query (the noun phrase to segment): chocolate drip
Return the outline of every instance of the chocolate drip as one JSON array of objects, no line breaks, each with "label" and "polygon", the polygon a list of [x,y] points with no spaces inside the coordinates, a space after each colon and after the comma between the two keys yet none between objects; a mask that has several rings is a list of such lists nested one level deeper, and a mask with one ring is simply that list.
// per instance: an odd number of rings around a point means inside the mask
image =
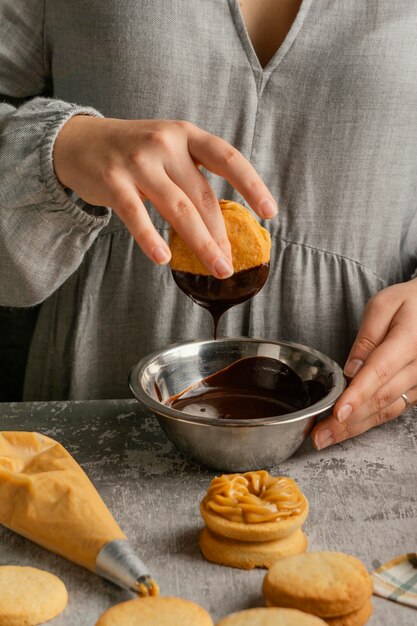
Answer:
[{"label": "chocolate drip", "polygon": [[239,360],[167,400],[166,405],[189,414],[222,419],[252,419],[278,416],[300,410],[312,404],[325,395],[325,387],[318,381],[304,381],[288,366],[279,360],[268,357],[247,357]]},{"label": "chocolate drip", "polygon": [[214,338],[217,338],[218,323],[223,313],[233,306],[243,303],[257,294],[263,286],[268,276],[269,270],[269,262],[249,269],[236,272],[230,277],[225,279],[218,279],[210,275],[202,275],[172,270],[173,278],[180,289],[196,303],[209,311],[213,318],[214,330]]}]

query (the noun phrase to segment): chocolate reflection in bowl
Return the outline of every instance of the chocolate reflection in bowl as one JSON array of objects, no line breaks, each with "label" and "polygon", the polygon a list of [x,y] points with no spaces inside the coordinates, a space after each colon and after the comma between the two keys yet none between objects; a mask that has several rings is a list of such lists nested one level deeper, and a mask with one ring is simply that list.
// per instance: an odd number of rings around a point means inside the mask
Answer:
[{"label": "chocolate reflection in bowl", "polygon": [[240,359],[173,396],[167,399],[166,405],[190,415],[222,419],[257,419],[285,415],[307,408],[326,395],[326,388],[318,381],[305,381],[290,367],[278,359],[261,356],[254,356]]},{"label": "chocolate reflection in bowl", "polygon": [[172,276],[178,287],[197,304],[209,311],[213,318],[214,330],[214,338],[217,338],[218,323],[221,317],[229,308],[247,301],[258,293],[265,283],[269,273],[269,263],[265,263],[255,267],[236,272],[231,277],[224,279],[219,279],[212,276],[172,270]]}]

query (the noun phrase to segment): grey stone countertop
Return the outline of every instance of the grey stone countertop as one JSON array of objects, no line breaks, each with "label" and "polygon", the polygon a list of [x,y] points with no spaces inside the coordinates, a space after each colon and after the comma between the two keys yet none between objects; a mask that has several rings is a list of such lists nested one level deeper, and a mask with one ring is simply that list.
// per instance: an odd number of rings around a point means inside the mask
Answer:
[{"label": "grey stone countertop", "polygon": [[[184,597],[199,603],[211,613],[214,621],[231,612],[262,605],[261,586],[265,570],[246,571],[214,565],[204,560],[198,549],[198,532],[203,524],[199,514],[199,502],[216,472],[192,464],[176,451],[159,428],[158,422],[134,400],[103,401],[0,404],[0,430],[29,430],[44,433],[62,443],[85,470],[134,547],[159,583],[163,594]],[[297,482],[310,501],[310,513],[304,529],[308,537],[310,550],[335,550],[350,553],[362,559],[369,569],[398,555],[417,550],[417,411],[412,411],[396,420],[356,438],[317,453],[308,440],[291,459],[271,469],[271,473],[292,476]],[[63,579],[69,591],[69,604],[64,613],[50,622],[52,626],[94,626],[99,615],[110,606],[134,596],[93,574],[47,551],[18,535],[0,526],[0,564],[31,565],[52,571]],[[368,625],[413,626],[417,625],[417,610],[374,596],[374,614]]]}]

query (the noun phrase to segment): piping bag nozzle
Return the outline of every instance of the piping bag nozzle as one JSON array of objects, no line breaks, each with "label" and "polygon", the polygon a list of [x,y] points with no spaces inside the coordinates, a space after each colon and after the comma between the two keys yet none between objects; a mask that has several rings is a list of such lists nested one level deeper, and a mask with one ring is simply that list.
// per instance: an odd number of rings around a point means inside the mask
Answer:
[{"label": "piping bag nozzle", "polygon": [[146,567],[140,558],[136,554],[131,546],[126,540],[116,539],[105,544],[98,554],[96,561],[96,573],[121,587],[131,590],[140,596],[157,596],[159,590],[157,584],[150,575]]}]

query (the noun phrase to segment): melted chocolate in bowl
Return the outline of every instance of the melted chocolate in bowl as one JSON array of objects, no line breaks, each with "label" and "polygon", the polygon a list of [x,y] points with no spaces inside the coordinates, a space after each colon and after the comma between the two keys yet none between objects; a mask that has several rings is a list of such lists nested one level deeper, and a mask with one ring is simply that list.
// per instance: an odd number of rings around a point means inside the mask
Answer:
[{"label": "melted chocolate in bowl", "polygon": [[214,324],[214,338],[216,339],[219,320],[223,313],[233,306],[244,302],[256,295],[262,288],[268,276],[269,270],[269,262],[255,267],[237,272],[227,279],[219,279],[209,275],[202,275],[172,270],[172,275],[179,288],[196,303],[205,308],[211,313]]},{"label": "melted chocolate in bowl", "polygon": [[326,395],[325,387],[318,380],[304,381],[288,366],[279,360],[268,357],[248,357],[239,360],[165,401],[168,406],[192,415],[223,419],[251,419],[273,417],[297,411],[310,406]]},{"label": "melted chocolate in bowl", "polygon": [[[317,380],[304,381],[288,366],[279,360],[268,357],[250,357],[240,359],[167,400],[166,405],[191,415],[222,419],[253,419],[279,416],[300,410],[313,404],[326,395],[325,387]],[[216,339],[219,320],[223,313],[233,306],[244,302],[256,295],[264,285],[269,273],[269,262],[249,269],[234,273],[230,278],[222,280],[209,275],[202,275],[172,270],[172,275],[178,287],[196,303],[209,311],[212,316],[214,324],[214,338]]]}]

